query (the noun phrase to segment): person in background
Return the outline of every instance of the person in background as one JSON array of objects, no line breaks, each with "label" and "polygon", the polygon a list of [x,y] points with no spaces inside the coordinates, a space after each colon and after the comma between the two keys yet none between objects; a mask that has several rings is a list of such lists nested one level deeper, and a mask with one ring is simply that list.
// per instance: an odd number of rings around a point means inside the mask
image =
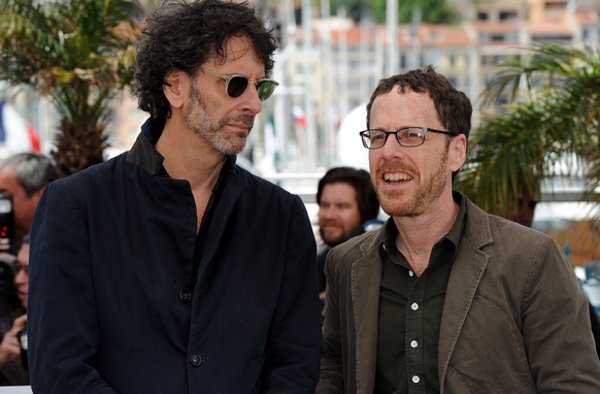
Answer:
[{"label": "person in background", "polygon": [[324,264],[326,256],[330,249],[356,235],[364,233],[367,228],[372,229],[382,223],[377,219],[379,212],[379,203],[371,182],[369,173],[365,170],[348,167],[335,167],[328,170],[319,181],[316,199],[319,207],[318,216],[319,231],[321,242],[317,255],[318,278],[320,297],[324,302],[326,283],[324,272]]},{"label": "person in background", "polygon": [[[4,263],[20,265],[24,264],[21,254],[27,249],[27,264],[29,245],[22,241],[30,231],[35,210],[43,192],[46,186],[58,178],[58,172],[51,158],[43,154],[28,152],[14,154],[0,160],[0,198],[3,209],[0,215],[0,226],[7,227],[6,236],[0,237],[0,254]],[[22,279],[23,274],[19,273],[14,277],[11,271],[11,275],[3,275],[10,287],[1,286],[0,297],[0,332],[2,339],[0,346],[0,385],[24,385],[29,384],[29,379],[20,359],[20,349],[17,334],[24,329],[26,318],[23,312],[22,294],[15,294],[14,282],[18,279]],[[3,264],[3,272],[8,273],[8,266]],[[9,200],[10,209],[5,212],[6,204]]]},{"label": "person in background", "polygon": [[22,310],[16,310],[1,319],[0,326],[5,327],[0,344],[0,386],[12,386],[29,385],[29,378],[27,370],[26,358],[23,358],[26,344],[22,342],[22,337],[25,331],[27,320],[27,315],[22,313],[27,310],[28,302],[28,289],[29,243],[29,235],[25,235],[22,240],[22,244],[16,259],[13,263],[15,273],[14,280],[14,287],[21,304]]},{"label": "person in background", "polygon": [[14,284],[15,282],[15,290],[23,308],[27,311],[28,305],[29,272],[30,238],[29,234],[26,234],[23,238],[21,247],[17,255],[17,258],[13,266],[15,273]]},{"label": "person in background", "polygon": [[58,178],[58,173],[52,160],[47,155],[26,152],[14,154],[0,161],[0,194],[12,198],[14,221],[14,227],[12,233],[10,252],[15,255],[20,247],[22,237],[30,231],[35,210],[46,185]]},{"label": "person in background", "polygon": [[447,79],[430,66],[380,80],[367,105],[367,130],[360,133],[364,146],[368,149],[371,179],[383,210],[391,216],[380,229],[357,236],[333,249],[326,259],[327,292],[324,313],[322,364],[317,393],[549,393],[600,393],[600,363],[594,347],[587,298],[579,286],[573,270],[561,247],[545,234],[483,211],[452,188],[454,176],[465,163],[472,108],[467,95],[456,90]]},{"label": "person in background", "polygon": [[248,3],[216,0],[165,0],[147,17],[137,49],[134,90],[140,108],[150,114],[130,152],[51,183],[42,195],[32,226],[28,321],[29,359],[32,390],[37,393],[206,393],[313,393],[318,379],[321,342],[320,308],[316,280],[316,247],[311,225],[302,199],[236,165],[236,155],[242,151],[257,115],[278,84],[271,77],[276,40]]}]

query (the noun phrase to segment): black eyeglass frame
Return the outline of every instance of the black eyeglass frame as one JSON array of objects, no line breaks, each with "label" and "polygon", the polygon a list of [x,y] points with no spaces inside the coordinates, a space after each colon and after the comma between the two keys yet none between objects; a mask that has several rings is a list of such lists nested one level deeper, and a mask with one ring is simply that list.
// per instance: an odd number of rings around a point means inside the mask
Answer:
[{"label": "black eyeglass frame", "polygon": [[[388,131],[380,129],[369,129],[359,132],[364,147],[370,150],[374,150],[383,148],[388,139],[389,135],[395,135],[397,141],[401,146],[406,147],[415,147],[420,146],[424,144],[427,133],[430,132],[449,135],[454,137],[456,134],[450,131],[439,130],[427,127],[413,126],[403,127],[395,131]],[[410,144],[408,145],[402,142],[402,139],[399,133],[407,132],[407,131],[413,129],[420,129],[423,133],[420,143],[416,144]],[[367,140],[371,140],[367,134],[374,131],[384,133],[385,137],[381,146],[375,147],[368,146]]]},{"label": "black eyeglass frame", "polygon": [[[228,97],[235,98],[240,97],[246,90],[251,80],[244,75],[236,74],[222,74],[212,70],[200,67],[201,70],[208,73],[218,77],[222,79],[226,82],[225,87],[225,91]],[[278,82],[272,79],[268,78],[262,78],[253,81],[257,91],[260,100],[265,101],[271,96],[275,89],[279,84]],[[235,78],[241,78],[245,80],[245,84],[244,89],[240,91],[237,95],[231,93],[229,88],[231,81]],[[265,93],[261,95],[261,85],[265,83],[272,84],[272,86]]]}]

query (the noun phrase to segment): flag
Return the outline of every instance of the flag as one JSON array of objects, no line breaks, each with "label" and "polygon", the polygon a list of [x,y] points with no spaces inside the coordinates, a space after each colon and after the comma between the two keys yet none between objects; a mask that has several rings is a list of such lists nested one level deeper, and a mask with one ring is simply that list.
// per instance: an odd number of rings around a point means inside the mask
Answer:
[{"label": "flag", "polygon": [[307,124],[307,121],[306,116],[302,108],[297,105],[293,105],[292,108],[292,114],[296,125],[301,128],[306,128]]},{"label": "flag", "polygon": [[33,127],[26,122],[10,104],[0,101],[0,142],[10,154],[24,152],[40,152],[41,150],[39,135]]}]

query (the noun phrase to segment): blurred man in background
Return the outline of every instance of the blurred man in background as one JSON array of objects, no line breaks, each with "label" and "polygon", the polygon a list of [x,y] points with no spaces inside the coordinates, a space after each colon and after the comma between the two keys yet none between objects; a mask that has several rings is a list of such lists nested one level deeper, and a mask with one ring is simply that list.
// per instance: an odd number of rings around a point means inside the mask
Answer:
[{"label": "blurred man in background", "polygon": [[10,252],[16,255],[22,241],[23,236],[29,232],[37,204],[46,185],[58,178],[57,171],[51,159],[45,155],[34,153],[17,153],[0,161],[0,195],[4,198],[11,198],[14,221],[14,228],[8,233],[12,233]]},{"label": "blurred man in background", "polygon": [[369,173],[365,170],[348,167],[337,167],[329,169],[319,181],[316,197],[319,207],[318,222],[320,235],[322,243],[319,248],[317,257],[319,289],[321,300],[324,300],[326,282],[324,274],[324,266],[325,258],[330,249],[356,235],[364,233],[368,229],[373,229],[379,226],[382,222],[377,220],[379,209],[379,203],[371,182]]},{"label": "blurred man in background", "polygon": [[27,307],[29,250],[28,234],[31,228],[34,213],[45,186],[59,177],[52,159],[44,154],[25,152],[8,156],[0,161],[0,308],[0,333],[1,337],[0,348],[0,385],[29,385],[29,378],[21,349],[20,336],[24,335],[27,318],[24,313]]},{"label": "blurred man in background", "polygon": [[29,255],[29,236],[25,235],[22,240],[22,244],[17,256],[16,260],[12,263],[14,268],[14,290],[20,302],[19,308],[12,307],[7,309],[3,306],[0,310],[0,331],[2,334],[2,338],[0,342],[0,386],[29,385],[29,378],[27,370],[27,349],[26,330],[27,316],[23,313],[27,310],[28,302],[28,277]]}]

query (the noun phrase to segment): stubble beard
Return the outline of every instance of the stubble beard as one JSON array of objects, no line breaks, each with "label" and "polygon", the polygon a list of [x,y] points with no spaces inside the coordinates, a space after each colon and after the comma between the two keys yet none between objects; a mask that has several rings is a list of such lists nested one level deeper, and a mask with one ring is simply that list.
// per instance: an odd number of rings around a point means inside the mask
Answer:
[{"label": "stubble beard", "polygon": [[[210,117],[205,103],[197,90],[193,84],[190,93],[190,105],[184,110],[184,121],[185,125],[216,150],[225,155],[235,155],[239,153],[244,149],[251,127],[249,128],[248,132],[238,131],[232,134],[228,134],[225,129],[227,124],[232,120],[227,118],[215,123]],[[239,115],[234,121],[252,125],[255,117],[248,115]]]},{"label": "stubble beard", "polygon": [[342,230],[339,236],[335,237],[331,237],[327,235],[326,231],[324,231],[320,226],[319,230],[320,236],[323,241],[328,245],[332,247],[337,245],[341,243],[347,239],[347,235]]},{"label": "stubble beard", "polygon": [[427,210],[430,205],[443,194],[445,187],[447,168],[448,151],[445,150],[440,159],[437,166],[430,176],[423,185],[419,186],[411,196],[402,196],[406,192],[394,193],[385,193],[376,188],[376,192],[382,208],[388,215],[396,217],[415,217],[420,215]]}]

